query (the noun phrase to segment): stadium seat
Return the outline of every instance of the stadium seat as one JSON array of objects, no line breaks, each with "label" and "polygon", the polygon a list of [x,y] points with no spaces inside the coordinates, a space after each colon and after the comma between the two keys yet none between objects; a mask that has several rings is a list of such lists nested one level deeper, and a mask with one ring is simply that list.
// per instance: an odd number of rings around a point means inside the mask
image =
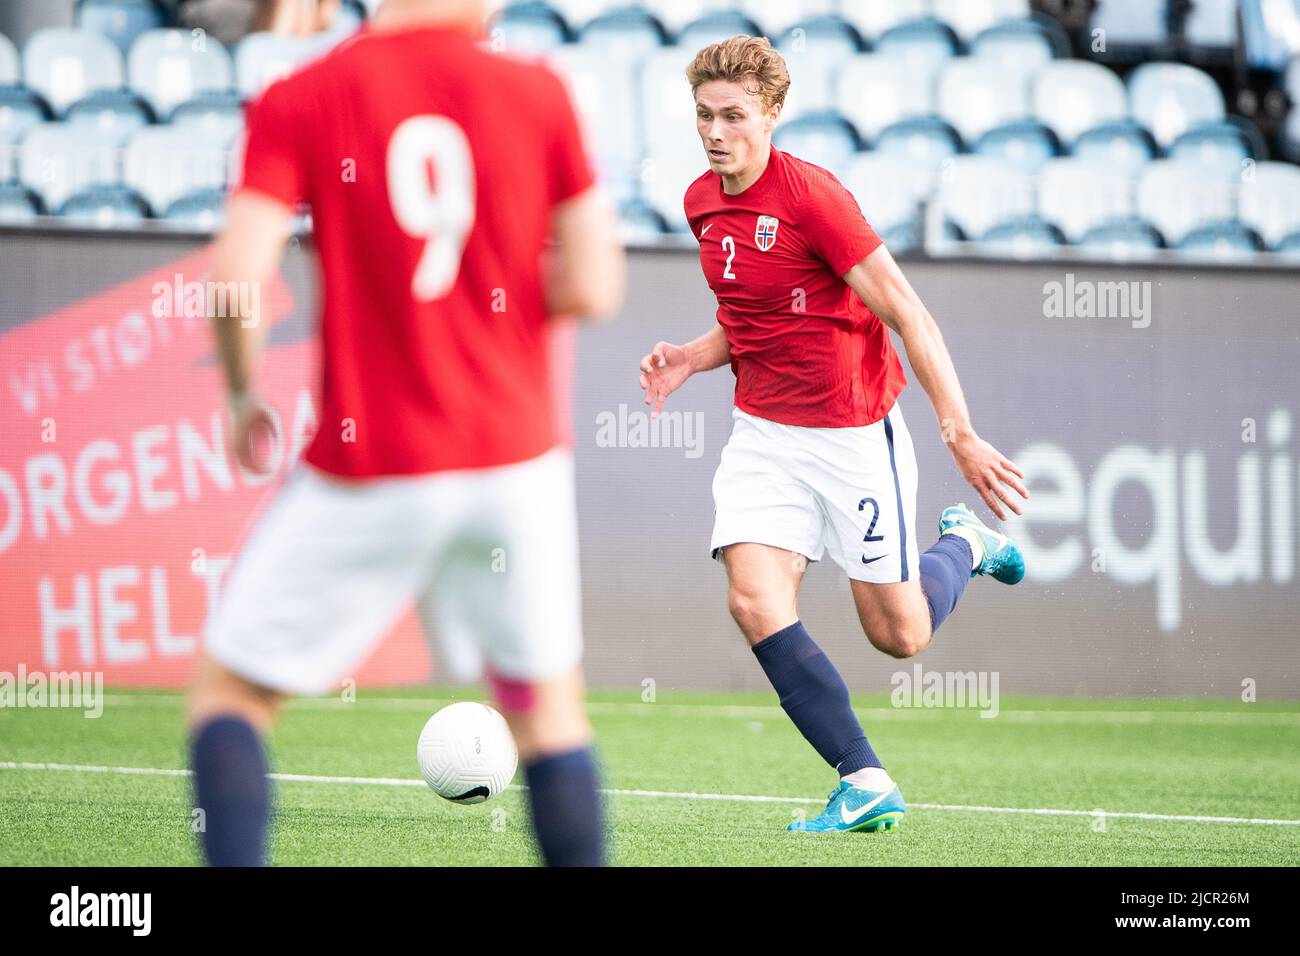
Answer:
[{"label": "stadium seat", "polygon": [[619,205],[619,224],[618,229],[620,237],[624,242],[639,242],[652,241],[669,232],[668,222],[652,207],[641,198],[633,197],[626,200]]},{"label": "stadium seat", "polygon": [[1223,51],[1235,48],[1238,36],[1237,14],[1238,0],[1193,0],[1184,23],[1184,39],[1190,45],[1205,51]]},{"label": "stadium seat", "polygon": [[1212,258],[1223,261],[1252,260],[1264,247],[1260,237],[1250,228],[1235,220],[1205,224],[1190,231],[1177,243],[1177,249],[1181,252],[1194,255],[1199,258]]},{"label": "stadium seat", "polygon": [[1145,50],[1161,47],[1169,41],[1169,17],[1167,0],[1097,0],[1089,26],[1089,32],[1101,30],[1106,46],[1105,53],[1111,53],[1113,48],[1137,48]]},{"label": "stadium seat", "polygon": [[605,12],[610,6],[609,0],[550,0],[550,4],[562,14],[572,33],[580,33],[582,28],[598,15]]},{"label": "stadium seat", "polygon": [[983,134],[974,145],[973,152],[999,160],[1025,174],[1035,175],[1045,163],[1059,153],[1058,141],[1050,129],[1034,120],[1020,120],[1004,124]]},{"label": "stadium seat", "polygon": [[148,218],[148,209],[143,199],[132,190],[120,185],[97,185],[81,190],[65,201],[56,214],[67,222],[105,229],[130,225]]},{"label": "stadium seat", "polygon": [[1300,230],[1284,238],[1272,247],[1272,251],[1280,255],[1295,259],[1300,261]]},{"label": "stadium seat", "polygon": [[[567,81],[575,107],[581,119],[589,151],[601,166],[605,179],[619,197],[633,193],[639,173],[638,164],[643,154],[643,142],[638,121],[638,112],[633,106],[637,99],[632,66],[625,60],[612,58],[602,51],[583,45],[566,45],[550,52],[547,57],[557,73]],[[677,94],[687,103],[688,119],[674,134],[697,143],[689,90],[683,78],[678,85]]]},{"label": "stadium seat", "polygon": [[1137,217],[1128,217],[1104,223],[1092,228],[1079,240],[1077,248],[1096,257],[1120,261],[1135,258],[1151,257],[1165,246],[1164,239],[1153,225]]},{"label": "stadium seat", "polygon": [[921,205],[928,197],[933,186],[932,174],[896,157],[875,152],[858,153],[848,161],[840,178],[844,186],[853,194],[867,219],[876,231],[881,234],[918,218]]},{"label": "stadium seat", "polygon": [[1069,56],[1069,41],[1059,24],[1052,20],[1027,19],[1005,21],[981,31],[971,43],[970,56],[997,63],[1002,70],[1019,75],[1025,83],[1045,64],[1054,59]]},{"label": "stadium seat", "polygon": [[289,74],[313,56],[314,47],[310,39],[265,32],[257,32],[244,37],[234,49],[234,69],[237,89],[246,99],[255,96],[271,83]]},{"label": "stadium seat", "polygon": [[18,149],[18,180],[39,196],[47,209],[59,209],[68,198],[81,190],[94,185],[112,185],[120,182],[117,133],[103,131],[91,124],[44,123],[31,128],[24,137]]},{"label": "stadium seat", "polygon": [[1026,119],[1030,114],[1028,91],[1020,74],[1005,72],[998,64],[977,58],[961,57],[946,63],[939,73],[936,97],[937,113],[953,126],[967,143],[973,142],[986,132],[1011,121]]},{"label": "stadium seat", "polygon": [[1170,245],[1176,245],[1191,231],[1205,224],[1233,219],[1235,207],[1232,182],[1216,175],[1212,169],[1174,160],[1165,159],[1154,161],[1139,170],[1136,182],[1136,212],[1156,226]]},{"label": "stadium seat", "polygon": [[1132,182],[1126,173],[1105,162],[1097,162],[1075,157],[1051,159],[1040,170],[1038,198],[1038,214],[1058,226],[1069,241],[1078,242],[1091,230],[1109,221],[1130,217],[1133,207]]},{"label": "stadium seat", "polygon": [[798,20],[838,13],[840,4],[833,0],[804,0],[798,3],[792,3],[787,0],[733,0],[727,5],[739,8],[760,25],[764,35],[773,38],[778,36]]},{"label": "stadium seat", "polygon": [[886,248],[896,257],[902,254],[921,248],[924,243],[923,226],[921,217],[916,216],[883,230],[876,230]]},{"label": "stadium seat", "polygon": [[12,42],[4,35],[0,33],[0,87],[12,85],[16,85],[19,81],[20,75],[18,54]]},{"label": "stadium seat", "polygon": [[930,0],[874,0],[866,3],[842,3],[839,13],[851,23],[865,40],[874,43],[886,30],[903,23],[924,17],[930,13]]},{"label": "stadium seat", "polygon": [[1175,140],[1167,152],[1168,158],[1210,166],[1228,178],[1241,177],[1252,162],[1266,158],[1266,148],[1263,139],[1245,119],[1202,124],[1186,131]]},{"label": "stadium seat", "polygon": [[667,34],[657,19],[644,10],[632,7],[609,11],[596,17],[582,29],[579,39],[580,44],[601,49],[611,56],[632,59],[645,55],[668,42]]},{"label": "stadium seat", "polygon": [[689,230],[683,207],[685,192],[692,182],[708,170],[707,161],[701,151],[694,155],[654,155],[645,163],[645,172],[641,181],[641,194],[643,199],[663,217],[673,231],[682,232]]},{"label": "stadium seat", "polygon": [[793,119],[806,113],[822,112],[834,108],[836,78],[838,74],[837,65],[808,52],[796,53],[787,51],[783,54],[791,81],[783,109],[783,117]]},{"label": "stadium seat", "polygon": [[1004,220],[986,231],[978,240],[982,249],[998,255],[1022,259],[1050,257],[1056,254],[1060,246],[1065,245],[1065,238],[1057,227],[1035,215],[1030,214]]},{"label": "stadium seat", "polygon": [[0,87],[0,183],[16,178],[16,159],[19,143],[28,130],[53,118],[49,108],[38,94],[20,87]]},{"label": "stadium seat", "polygon": [[[682,44],[681,32],[690,24],[696,20],[709,17],[716,13],[749,19],[737,8],[738,4],[724,0],[641,0],[636,5],[645,9],[655,16],[668,32],[676,37],[675,42]],[[606,0],[601,11],[619,6],[630,5],[630,0],[626,2],[613,2]]]},{"label": "stadium seat", "polygon": [[876,139],[875,149],[880,152],[907,161],[915,163],[923,170],[932,171],[961,151],[961,141],[955,130],[943,120],[933,117],[919,117],[899,121],[885,128]]},{"label": "stadium seat", "polygon": [[[741,12],[734,10],[727,10],[708,13],[693,20],[682,27],[676,38],[676,45],[690,50],[694,52],[706,46],[739,34],[754,35],[763,35],[757,23]],[[693,4],[695,0],[687,0]]]},{"label": "stadium seat", "polygon": [[1033,78],[1032,107],[1034,117],[1051,128],[1065,144],[1071,143],[1081,133],[1102,123],[1128,119],[1128,98],[1123,84],[1110,70],[1098,64],[1080,60],[1062,60],[1045,64]]},{"label": "stadium seat", "polygon": [[863,41],[855,28],[846,20],[838,16],[825,16],[800,20],[783,31],[775,43],[784,55],[807,55],[830,66],[863,51]]},{"label": "stadium seat", "polygon": [[1285,71],[1282,83],[1292,105],[1283,130],[1280,136],[1282,147],[1288,159],[1294,162],[1300,163],[1300,54],[1291,59]]},{"label": "stadium seat", "polygon": [[534,2],[510,3],[500,10],[491,23],[489,34],[495,47],[498,43],[503,49],[540,52],[550,50],[569,42],[570,38],[567,26],[562,16],[546,3]]},{"label": "stadium seat", "polygon": [[1031,215],[1034,211],[1033,180],[997,161],[986,157],[962,155],[952,159],[939,178],[936,201],[943,217],[953,222],[969,237],[979,237],[1009,218]]},{"label": "stadium seat", "polygon": [[933,12],[935,17],[950,26],[963,42],[971,42],[980,31],[1006,20],[1018,20],[1028,18],[1031,12],[1029,0],[933,0]]},{"label": "stadium seat", "polygon": [[35,32],[23,47],[22,66],[25,84],[42,95],[57,115],[61,116],[72,103],[93,92],[120,89],[123,85],[123,70],[122,55],[113,43],[101,35],[82,30],[59,28],[45,28]]},{"label": "stadium seat", "polygon": [[1167,149],[1179,135],[1196,125],[1223,120],[1225,115],[1224,99],[1219,87],[1211,77],[1197,68],[1177,63],[1147,63],[1135,69],[1128,79],[1130,113],[1134,119],[1149,129],[1162,149]]},{"label": "stadium seat", "polygon": [[932,18],[924,18],[904,23],[889,29],[882,34],[876,45],[876,52],[900,57],[906,61],[910,72],[916,75],[934,77],[942,65],[957,54],[958,45],[956,36],[948,26]]},{"label": "stadium seat", "polygon": [[137,133],[125,148],[123,182],[141,194],[146,200],[155,215],[161,215],[176,199],[200,189],[223,189],[227,183],[228,144],[217,138],[208,138],[201,126],[189,127],[163,126],[147,128]]},{"label": "stadium seat", "polygon": [[216,40],[210,37],[195,39],[188,32],[172,29],[147,31],[134,43],[128,58],[128,75],[130,87],[146,99],[158,116],[168,116],[174,107],[198,94],[209,91],[226,91],[234,88],[232,62],[225,48]]},{"label": "stadium seat", "polygon": [[244,127],[244,111],[239,94],[232,92],[210,92],[202,93],[178,105],[168,117],[170,124],[191,128],[197,126],[203,127],[204,135],[215,141],[230,143]]},{"label": "stadium seat", "polygon": [[642,61],[637,81],[644,140],[648,149],[660,154],[684,154],[703,162],[702,148],[696,129],[695,108],[690,87],[684,77],[693,53],[682,47],[667,47],[653,52]]},{"label": "stadium seat", "polygon": [[167,208],[161,218],[167,221],[199,231],[210,232],[217,228],[224,220],[226,192],[219,188],[204,188],[189,193],[173,201]]},{"label": "stadium seat", "polygon": [[838,113],[810,113],[778,125],[773,136],[773,143],[777,148],[838,174],[861,147],[860,140],[852,124]]},{"label": "stadium seat", "polygon": [[44,213],[39,199],[32,191],[18,184],[0,182],[0,225],[29,224]]},{"label": "stadium seat", "polygon": [[1137,169],[1154,159],[1157,152],[1154,140],[1149,132],[1137,124],[1126,120],[1103,123],[1081,133],[1075,140],[1071,152],[1075,157],[1091,162],[1106,163],[1128,174],[1135,174]]},{"label": "stadium seat", "polygon": [[884,128],[903,119],[931,114],[934,102],[932,85],[911,74],[901,59],[868,52],[851,58],[842,63],[836,73],[834,102],[837,109],[854,123],[861,135],[873,141]]},{"label": "stadium seat", "polygon": [[69,106],[66,116],[66,122],[93,124],[106,131],[114,131],[119,135],[118,143],[124,143],[134,131],[147,125],[152,121],[151,111],[141,98],[132,93],[118,90],[93,93]]},{"label": "stadium seat", "polygon": [[164,25],[163,13],[152,0],[78,0],[75,21],[77,27],[100,34],[114,43],[124,56],[136,38],[148,30],[160,28]]},{"label": "stadium seat", "polygon": [[1255,165],[1250,176],[1246,177],[1239,192],[1238,218],[1258,233],[1268,245],[1275,246],[1300,229],[1300,167],[1288,163],[1274,162],[1262,162]]}]

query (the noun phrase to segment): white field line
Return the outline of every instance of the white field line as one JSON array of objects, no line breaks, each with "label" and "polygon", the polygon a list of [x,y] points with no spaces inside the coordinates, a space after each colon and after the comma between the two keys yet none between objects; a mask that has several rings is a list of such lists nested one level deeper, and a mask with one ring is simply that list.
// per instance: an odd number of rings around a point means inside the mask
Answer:
[{"label": "white field line", "polygon": [[[1207,725],[1300,726],[1300,713],[1264,712],[1131,710],[1094,711],[1088,710],[1025,710],[1001,709],[993,719],[1017,723],[1203,724]],[[587,711],[594,715],[643,717],[666,716],[703,718],[786,719],[783,710],[777,705],[722,705],[587,701]],[[434,697],[424,698],[363,698],[352,703],[338,698],[294,698],[285,705],[291,709],[322,710],[343,710],[359,706],[367,708],[429,712],[459,699]],[[906,707],[855,708],[855,713],[875,719],[939,719],[951,713],[971,712],[971,716],[978,714],[979,708],[971,706],[966,708]],[[104,694],[105,706],[149,704],[153,702],[175,704],[185,699],[181,694]]]},{"label": "white field line", "polygon": [[[1027,808],[911,803],[908,808],[925,810],[1149,820],[1201,823],[1246,824],[1268,826],[1300,826],[1300,820],[1191,815],[1177,815],[1140,812],[1113,812],[1100,809],[1086,810],[1043,808]],[[611,796],[700,800],[753,803],[822,805],[824,800],[811,798],[665,791],[634,789],[605,789],[600,792]],[[33,770],[174,777],[188,777],[192,772],[184,769],[147,768],[29,762],[0,761],[0,770]],[[420,779],[310,775],[273,773],[269,777],[277,781],[422,788],[426,784]],[[510,789],[526,789],[518,785],[511,785]]]}]

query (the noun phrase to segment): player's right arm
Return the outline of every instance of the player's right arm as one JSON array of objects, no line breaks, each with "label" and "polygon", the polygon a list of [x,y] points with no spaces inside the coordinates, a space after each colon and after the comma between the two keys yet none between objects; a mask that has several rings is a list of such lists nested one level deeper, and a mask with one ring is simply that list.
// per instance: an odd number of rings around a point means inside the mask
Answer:
[{"label": "player's right arm", "polygon": [[714,369],[730,363],[731,357],[730,350],[723,328],[716,323],[710,331],[683,346],[660,341],[640,363],[640,385],[646,391],[645,404],[653,406],[651,417],[658,415],[668,395],[677,389],[693,374]]},{"label": "player's right arm", "polygon": [[555,206],[552,212],[552,245],[548,251],[545,291],[547,310],[553,316],[576,316],[599,322],[613,317],[621,307],[625,289],[626,256],[616,233],[614,212],[596,187],[592,186],[576,196]]}]

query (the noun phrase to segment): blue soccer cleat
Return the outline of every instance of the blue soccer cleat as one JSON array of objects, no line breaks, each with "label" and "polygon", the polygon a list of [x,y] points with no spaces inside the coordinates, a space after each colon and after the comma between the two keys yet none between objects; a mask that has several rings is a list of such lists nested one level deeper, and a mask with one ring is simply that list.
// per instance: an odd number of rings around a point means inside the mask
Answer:
[{"label": "blue soccer cleat", "polygon": [[983,552],[978,565],[971,576],[978,574],[989,575],[1001,583],[1014,585],[1023,579],[1025,572],[1024,560],[1021,551],[1009,537],[986,526],[965,504],[947,507],[941,514],[939,526],[941,535],[951,533],[958,527],[967,528],[975,533]]},{"label": "blue soccer cleat", "polygon": [[870,791],[841,780],[839,788],[829,794],[827,808],[817,817],[811,820],[791,822],[787,827],[787,831],[810,832],[886,831],[893,828],[904,816],[906,809],[900,790],[897,786],[887,791]]}]

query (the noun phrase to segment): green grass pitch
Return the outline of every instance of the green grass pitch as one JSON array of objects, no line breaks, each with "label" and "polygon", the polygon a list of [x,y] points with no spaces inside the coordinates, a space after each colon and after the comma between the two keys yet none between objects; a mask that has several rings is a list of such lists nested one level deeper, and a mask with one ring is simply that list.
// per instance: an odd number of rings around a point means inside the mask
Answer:
[{"label": "green grass pitch", "polygon": [[[1000,715],[988,720],[972,710],[892,709],[885,694],[854,697],[867,733],[909,801],[907,818],[891,833],[816,835],[784,832],[795,813],[816,814],[836,780],[787,721],[771,694],[660,693],[654,704],[626,692],[592,693],[590,706],[606,786],[614,863],[625,865],[1294,865],[1300,858],[1300,825],[1300,790],[1300,705],[1204,700],[1142,700],[1002,697]],[[516,787],[494,800],[470,808],[440,801],[420,781],[413,754],[418,733],[431,712],[454,699],[483,699],[478,689],[433,688],[359,692],[356,702],[314,698],[291,703],[272,739],[272,764],[277,774],[368,779],[372,782],[277,780],[272,862],[296,865],[515,865],[536,863],[530,844],[525,795]],[[85,719],[79,710],[0,710],[0,865],[190,865],[198,862],[190,815],[189,782],[183,774],[103,772],[90,767],[180,770],[186,766],[181,697],[177,693],[110,691],[100,719]],[[1172,816],[1249,818],[1260,823],[1165,819]]]}]

